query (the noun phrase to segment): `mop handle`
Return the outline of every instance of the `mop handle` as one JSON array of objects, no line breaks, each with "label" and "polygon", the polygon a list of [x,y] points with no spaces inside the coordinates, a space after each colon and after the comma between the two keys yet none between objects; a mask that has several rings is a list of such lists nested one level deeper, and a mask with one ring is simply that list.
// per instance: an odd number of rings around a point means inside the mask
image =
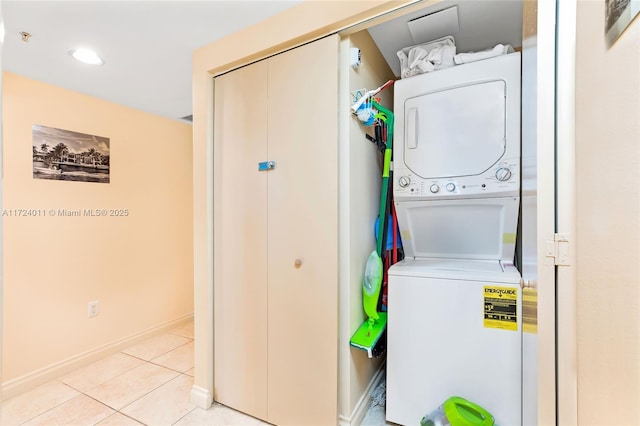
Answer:
[{"label": "mop handle", "polygon": [[388,219],[387,210],[389,183],[388,183],[390,174],[391,166],[393,127],[394,116],[391,111],[383,107],[375,101],[372,102],[374,108],[384,114],[384,118],[382,119],[388,126],[386,148],[384,154],[380,208],[379,215],[379,232],[377,248],[378,255],[382,258],[383,250],[387,248],[383,246],[383,240],[386,240],[380,232],[386,228],[386,222]]}]

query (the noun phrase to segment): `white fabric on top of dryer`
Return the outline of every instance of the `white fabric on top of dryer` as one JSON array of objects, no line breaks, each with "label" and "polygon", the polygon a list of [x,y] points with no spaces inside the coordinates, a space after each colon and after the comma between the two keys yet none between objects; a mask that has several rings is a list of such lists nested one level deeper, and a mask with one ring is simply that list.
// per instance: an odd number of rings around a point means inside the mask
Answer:
[{"label": "white fabric on top of dryer", "polygon": [[404,48],[397,53],[401,66],[401,78],[404,78],[420,74],[450,67],[454,65],[453,58],[456,52],[455,42],[453,36],[448,36],[423,44]]},{"label": "white fabric on top of dryer", "polygon": [[456,54],[453,59],[456,65],[482,60],[514,52],[514,50],[511,45],[498,44],[494,47],[483,51],[477,52],[469,52]]}]

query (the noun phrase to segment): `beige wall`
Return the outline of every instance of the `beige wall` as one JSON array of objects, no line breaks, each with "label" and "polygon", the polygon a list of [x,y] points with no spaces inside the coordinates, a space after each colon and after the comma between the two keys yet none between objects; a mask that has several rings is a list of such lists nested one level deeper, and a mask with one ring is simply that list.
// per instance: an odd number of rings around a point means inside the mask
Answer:
[{"label": "beige wall", "polygon": [[[155,116],[5,72],[3,81],[4,161],[3,197],[4,209],[129,209],[128,217],[36,217],[4,217],[4,265],[2,385],[19,381],[128,337],[188,316],[193,312],[192,142],[190,125]],[[110,184],[43,180],[32,178],[31,126],[35,124],[109,137],[111,154]],[[99,299],[100,314],[88,319],[87,302]]]},{"label": "beige wall", "polygon": [[604,35],[605,10],[603,1],[578,1],[577,18],[576,105],[577,225],[578,423],[582,425],[640,425],[640,261],[640,19],[636,21],[610,49],[605,46]]}]

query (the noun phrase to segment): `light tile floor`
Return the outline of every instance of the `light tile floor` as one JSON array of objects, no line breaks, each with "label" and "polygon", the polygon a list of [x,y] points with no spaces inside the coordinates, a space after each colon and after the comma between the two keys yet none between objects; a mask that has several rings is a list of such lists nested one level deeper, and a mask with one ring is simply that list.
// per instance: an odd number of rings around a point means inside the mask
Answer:
[{"label": "light tile floor", "polygon": [[22,394],[1,402],[0,415],[0,426],[22,425],[69,426],[97,425],[104,426],[151,425],[212,426],[233,425],[267,425],[261,421],[215,403],[207,411],[190,404],[190,392],[193,381],[193,321],[185,325],[148,339],[124,350]]}]

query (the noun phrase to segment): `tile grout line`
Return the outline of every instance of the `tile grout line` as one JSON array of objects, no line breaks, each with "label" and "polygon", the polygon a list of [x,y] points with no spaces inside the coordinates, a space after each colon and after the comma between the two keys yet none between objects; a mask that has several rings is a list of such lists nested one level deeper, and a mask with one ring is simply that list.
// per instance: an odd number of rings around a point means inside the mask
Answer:
[{"label": "tile grout line", "polygon": [[81,392],[63,383],[63,385],[68,387],[74,391],[79,393],[77,394],[79,395],[75,395],[67,400],[60,402],[60,403],[41,412],[32,417],[31,417],[24,421],[20,423],[19,424],[19,425],[23,425],[46,413],[51,411],[61,406],[75,398],[81,394]]},{"label": "tile grout line", "polygon": [[[178,373],[178,375],[168,381],[163,383],[152,389],[143,395],[128,403],[124,406],[119,409],[112,408],[117,412],[136,421],[141,424],[146,425],[142,420],[138,419],[127,414],[121,411],[122,410],[148,395],[158,389],[177,379],[182,376],[189,376],[183,373]],[[148,361],[147,361],[147,363],[156,365]],[[175,370],[170,370],[175,372]],[[193,409],[189,411],[190,413]],[[105,405],[107,404],[102,403]]]},{"label": "tile grout line", "polygon": [[199,407],[195,406],[193,408],[176,420],[175,422],[171,423],[171,426],[173,426],[175,425],[198,408]]},{"label": "tile grout line", "polygon": [[[126,355],[127,355],[146,362],[151,362],[151,360],[167,354],[170,352],[188,344],[193,342],[194,340],[192,337],[189,342],[186,342],[167,351],[162,353],[155,356],[150,360],[145,359],[135,355],[125,352],[123,351],[129,348],[126,348],[118,353]],[[185,336],[181,336],[179,337],[183,337]]]},{"label": "tile grout line", "polygon": [[[143,363],[124,372],[115,377],[118,377],[137,368],[139,368],[147,364],[167,369],[178,374],[177,376],[161,384],[135,399],[119,409],[116,408],[94,398],[87,394],[68,385],[66,385],[103,405],[114,410],[114,412],[109,417],[114,414],[118,413],[139,423],[146,425],[144,422],[123,412],[122,410],[139,400],[147,396],[154,391],[163,386],[182,376],[192,377],[185,373],[190,369],[183,372],[161,365],[154,363],[152,360],[164,355],[183,346],[193,342],[195,340],[191,338],[189,342],[187,342],[153,358],[150,361],[131,354],[126,353],[122,351],[120,353],[142,361]],[[175,422],[177,422],[196,408],[195,407]],[[95,387],[101,386],[99,384]]]},{"label": "tile grout line", "polygon": [[[61,380],[61,378],[67,376],[68,374],[60,377],[55,380],[62,384],[67,386],[83,394],[87,395],[86,392],[73,386],[73,385],[67,383]],[[107,381],[112,380],[125,374],[143,365],[144,364],[142,364],[135,366],[122,371],[116,375],[108,379]],[[119,352],[113,355],[122,354],[136,359],[143,362],[147,362],[148,361],[126,354],[121,353],[123,352]],[[103,384],[104,383],[100,383],[87,390],[87,392],[90,391]],[[106,357],[101,359],[103,360],[107,358]],[[74,370],[74,372],[76,371],[78,370]]]},{"label": "tile grout line", "polygon": [[[156,364],[151,361],[145,360],[128,354],[124,354],[144,362],[142,364],[127,370],[116,376],[110,380],[121,376],[135,369],[143,366],[147,364],[167,369],[178,374],[178,375],[150,390],[119,409],[95,398],[87,393],[101,385],[101,384],[95,386],[85,392],[59,380],[60,379],[54,379],[63,385],[79,393],[71,398],[27,420],[20,425],[22,425],[60,406],[81,395],[83,395],[112,410],[114,412],[100,421],[102,421],[116,413],[118,413],[146,426],[146,424],[140,420],[133,417],[121,411],[138,400],[143,398],[159,388],[182,376],[192,377],[185,372],[181,372],[168,367]],[[189,411],[189,413],[194,410],[193,409]]]},{"label": "tile grout line", "polygon": [[[176,372],[180,374],[186,374],[186,372],[195,367],[192,366],[184,371],[177,370],[173,368],[154,362],[154,360],[171,352],[189,344],[193,342],[193,338],[191,341],[179,346],[164,353],[156,356],[150,360],[148,360],[129,354],[122,352],[121,353],[147,363]],[[128,372],[143,365],[138,366],[126,371]]]},{"label": "tile grout line", "polygon": [[[147,426],[147,424],[135,418],[120,411],[116,410],[116,412],[111,415],[115,415],[116,413],[126,417],[142,425]],[[95,424],[94,426],[96,426]]]}]

